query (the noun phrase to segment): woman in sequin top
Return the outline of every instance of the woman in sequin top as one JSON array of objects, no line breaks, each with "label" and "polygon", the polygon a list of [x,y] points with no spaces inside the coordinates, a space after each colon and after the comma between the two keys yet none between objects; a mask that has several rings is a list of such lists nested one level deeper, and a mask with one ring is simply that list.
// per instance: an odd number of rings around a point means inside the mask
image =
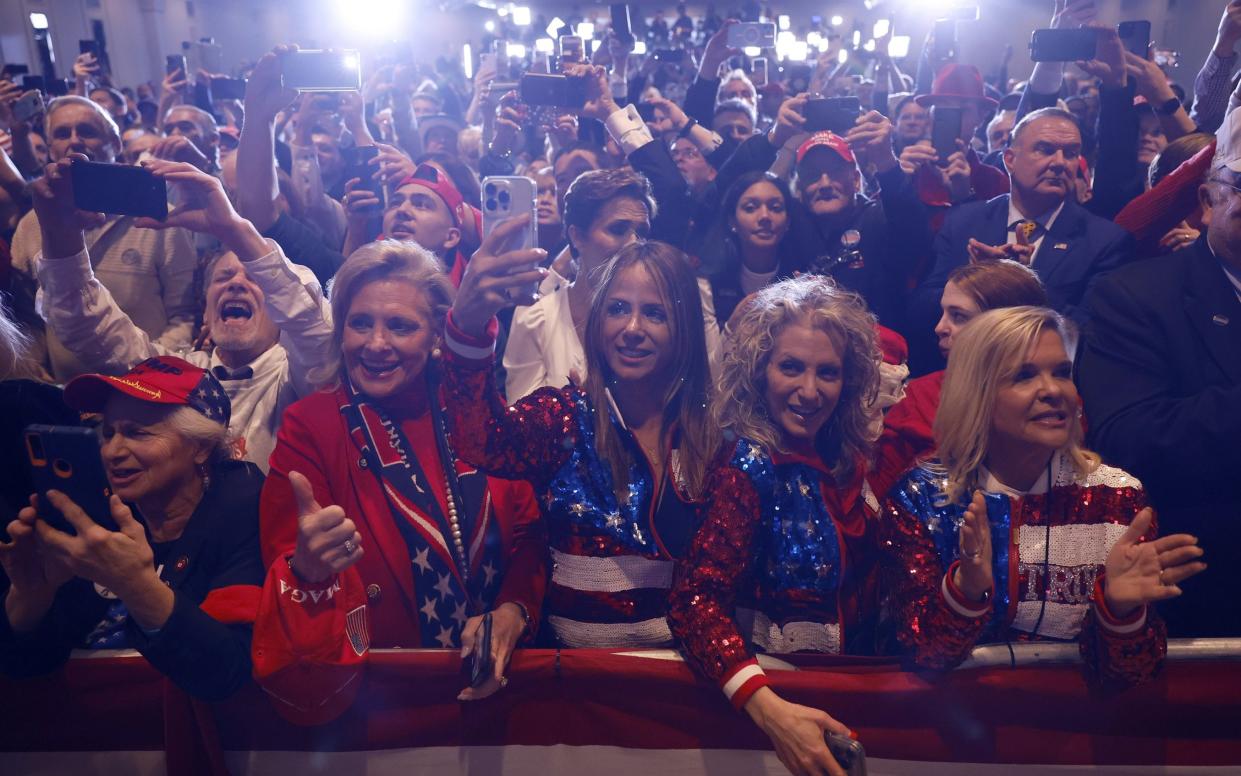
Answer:
[{"label": "woman in sequin top", "polygon": [[598,276],[582,340],[586,346],[587,372],[584,386],[544,387],[508,406],[494,383],[492,366],[496,312],[512,303],[505,291],[540,277],[538,271],[520,271],[537,262],[539,251],[495,252],[519,224],[500,225],[472,259],[447,324],[446,380],[455,445],[464,458],[496,476],[529,479],[540,497],[554,564],[544,610],[560,644],[572,647],[652,647],[672,644],[666,617],[667,591],[672,581],[674,560],[682,555],[694,528],[695,501],[703,491],[709,459],[720,448],[707,415],[709,375],[697,281],[684,253],[661,242],[637,242],[620,249]]},{"label": "woman in sequin top", "polygon": [[970,322],[955,336],[934,428],[939,457],[911,470],[885,500],[880,541],[885,561],[885,590],[896,638],[920,667],[949,668],[961,662],[977,642],[1025,639],[1078,640],[1091,680],[1108,685],[1126,685],[1152,676],[1166,651],[1164,626],[1147,604],[1179,596],[1178,582],[1204,569],[1195,538],[1182,534],[1155,539],[1154,519],[1139,481],[1081,448],[1080,402],[1072,379],[1063,319],[1046,308],[1015,307],[989,311]]},{"label": "woman in sequin top", "polygon": [[727,462],[711,473],[705,519],[677,573],[668,618],[692,666],[719,685],[737,709],[744,709],[772,740],[781,760],[795,773],[842,773],[825,746],[824,732],[847,734],[849,729],[823,712],[782,700],[769,687],[754,654],[811,651],[836,654],[868,651],[869,618],[874,617],[874,517],[879,505],[866,484],[864,463],[868,448],[866,403],[877,393],[879,356],[874,321],[860,297],[819,276],[805,276],[778,283],[759,291],[735,319],[725,349],[722,379],[712,416],[732,443]]}]

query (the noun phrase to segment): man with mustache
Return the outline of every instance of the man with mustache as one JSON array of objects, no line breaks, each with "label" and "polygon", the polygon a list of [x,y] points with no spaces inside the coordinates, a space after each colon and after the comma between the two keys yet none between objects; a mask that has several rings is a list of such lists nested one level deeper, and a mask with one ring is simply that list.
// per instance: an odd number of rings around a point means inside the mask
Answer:
[{"label": "man with mustache", "polygon": [[1016,260],[1032,268],[1044,283],[1050,306],[1081,323],[1086,318],[1080,302],[1098,277],[1130,260],[1135,256],[1132,236],[1116,224],[1093,215],[1076,203],[1075,173],[1082,148],[1082,137],[1072,113],[1056,108],[1045,108],[1030,113],[1015,126],[1003,160],[1009,173],[1011,193],[990,200],[958,206],[950,212],[935,240],[935,267],[918,290],[915,309],[930,332],[949,271],[965,263],[1005,258]]}]

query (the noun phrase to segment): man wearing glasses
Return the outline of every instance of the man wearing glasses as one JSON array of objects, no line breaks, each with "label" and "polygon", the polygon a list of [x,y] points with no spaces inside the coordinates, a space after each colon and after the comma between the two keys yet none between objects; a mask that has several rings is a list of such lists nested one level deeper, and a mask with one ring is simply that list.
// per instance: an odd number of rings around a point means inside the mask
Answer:
[{"label": "man wearing glasses", "polygon": [[1182,584],[1184,595],[1162,607],[1170,637],[1241,636],[1241,489],[1238,485],[1241,468],[1241,116],[1234,110],[1219,131],[1216,156],[1199,192],[1204,228],[1199,239],[1172,254],[1124,267],[1101,279],[1085,300],[1090,313],[1078,360],[1078,382],[1088,414],[1091,444],[1107,461],[1140,477],[1158,513],[1160,534],[1192,532],[1213,559],[1205,573]]}]

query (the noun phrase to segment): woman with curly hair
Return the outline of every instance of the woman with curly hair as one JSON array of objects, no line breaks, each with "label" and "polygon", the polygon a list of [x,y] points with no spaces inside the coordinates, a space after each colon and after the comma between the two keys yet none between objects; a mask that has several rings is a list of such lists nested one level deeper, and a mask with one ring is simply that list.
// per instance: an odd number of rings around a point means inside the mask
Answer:
[{"label": "woman with curly hair", "polygon": [[1020,640],[1077,641],[1091,679],[1104,684],[1130,684],[1153,676],[1165,652],[1165,630],[1149,604],[1180,595],[1179,582],[1205,569],[1195,537],[1179,534],[1156,539],[1154,518],[1140,483],[1124,471],[1102,464],[1098,456],[1082,447],[1081,415],[1063,319],[1047,308],[1025,306],[988,310],[955,334],[934,426],[938,457],[911,470],[886,498],[879,532],[895,635],[918,666],[935,669],[955,667],[978,642]]},{"label": "woman with curly hair", "polygon": [[802,276],[762,289],[733,321],[712,417],[732,446],[708,482],[705,518],[679,567],[670,602],[669,621],[692,666],[719,684],[736,708],[744,709],[773,742],[780,759],[793,773],[843,773],[825,746],[825,731],[848,735],[848,728],[825,713],[780,699],[771,689],[753,653],[822,652],[832,654],[867,652],[868,617],[873,614],[873,519],[879,504],[864,481],[868,446],[866,405],[877,392],[879,355],[873,318],[860,298],[820,276]]}]

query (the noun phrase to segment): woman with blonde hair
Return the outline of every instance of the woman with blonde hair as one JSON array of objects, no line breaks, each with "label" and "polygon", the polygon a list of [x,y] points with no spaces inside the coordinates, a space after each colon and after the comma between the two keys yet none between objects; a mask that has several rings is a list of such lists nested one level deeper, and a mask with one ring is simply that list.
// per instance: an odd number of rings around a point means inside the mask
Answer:
[{"label": "woman with blonde hair", "polygon": [[679,569],[671,597],[669,620],[692,666],[719,685],[737,709],[744,709],[772,741],[781,760],[793,773],[843,773],[825,746],[824,732],[848,735],[848,728],[822,711],[784,701],[771,690],[754,652],[867,653],[871,629],[867,620],[876,610],[872,585],[874,516],[879,505],[866,483],[866,460],[869,453],[867,405],[877,392],[879,355],[874,319],[859,296],[820,276],[802,276],[765,287],[734,317],[712,416],[730,445],[710,479],[704,521]]},{"label": "woman with blonde hair", "polygon": [[332,299],[334,357],[328,367],[333,387],[298,400],[284,413],[261,502],[263,559],[268,575],[255,635],[255,674],[283,714],[298,722],[320,723],[342,712],[354,696],[369,647],[473,648],[485,614],[491,621],[491,655],[476,656],[495,668],[481,683],[464,689],[462,699],[478,698],[500,689],[509,657],[538,614],[544,588],[545,542],[529,485],[487,477],[462,461],[447,425],[446,397],[440,387],[439,348],[444,320],[455,294],[451,282],[435,255],[411,242],[381,241],[362,246],[347,259],[333,280]]},{"label": "woman with blonde hair", "polygon": [[1195,537],[1179,534],[1156,539],[1155,523],[1140,482],[1082,447],[1080,400],[1073,381],[1063,318],[1049,309],[1025,306],[986,311],[955,335],[934,427],[938,458],[916,466],[885,499],[880,542],[885,551],[885,594],[891,606],[895,636],[919,667],[947,669],[961,662],[977,642],[1021,640],[1078,641],[1092,683],[1122,686],[1151,678],[1165,653],[1165,629],[1149,604],[1179,596],[1178,583],[1205,568]]}]

